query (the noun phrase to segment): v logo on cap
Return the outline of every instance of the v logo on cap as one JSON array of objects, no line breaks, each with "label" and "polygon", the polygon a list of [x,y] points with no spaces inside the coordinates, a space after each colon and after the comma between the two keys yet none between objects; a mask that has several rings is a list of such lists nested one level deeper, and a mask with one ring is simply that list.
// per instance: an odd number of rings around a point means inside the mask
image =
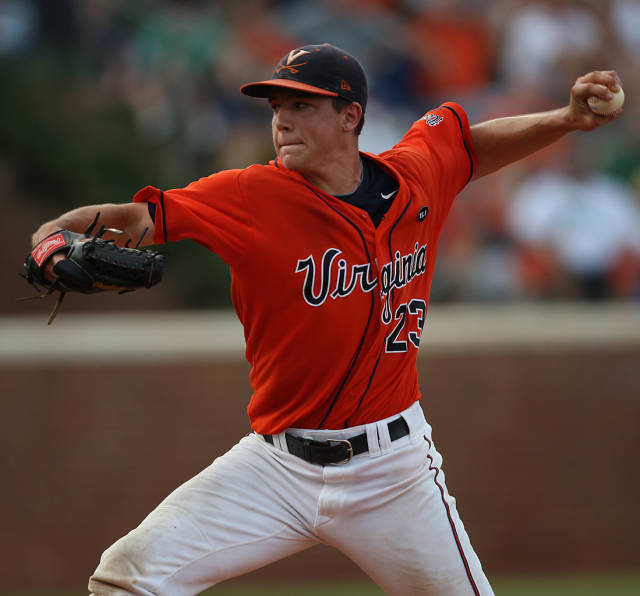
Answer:
[{"label": "v logo on cap", "polygon": [[255,97],[269,97],[272,89],[278,87],[329,97],[341,97],[349,102],[359,102],[364,113],[366,109],[368,88],[365,72],[358,60],[343,50],[329,44],[311,44],[291,50],[283,56],[274,71],[271,79],[244,84],[240,89],[243,94]]},{"label": "v logo on cap", "polygon": [[304,50],[293,50],[289,52],[287,60],[287,65],[291,64],[292,61],[305,54],[309,54],[311,52]]}]

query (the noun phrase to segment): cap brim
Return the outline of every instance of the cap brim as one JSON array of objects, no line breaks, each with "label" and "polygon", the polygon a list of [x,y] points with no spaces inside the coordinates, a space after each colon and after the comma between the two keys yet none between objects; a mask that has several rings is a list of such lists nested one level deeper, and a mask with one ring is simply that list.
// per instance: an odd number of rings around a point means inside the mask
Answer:
[{"label": "cap brim", "polygon": [[282,88],[291,89],[313,94],[334,97],[338,97],[337,93],[311,85],[297,81],[286,79],[273,79],[269,80],[245,84],[239,90],[244,94],[253,97],[268,97],[273,88]]}]

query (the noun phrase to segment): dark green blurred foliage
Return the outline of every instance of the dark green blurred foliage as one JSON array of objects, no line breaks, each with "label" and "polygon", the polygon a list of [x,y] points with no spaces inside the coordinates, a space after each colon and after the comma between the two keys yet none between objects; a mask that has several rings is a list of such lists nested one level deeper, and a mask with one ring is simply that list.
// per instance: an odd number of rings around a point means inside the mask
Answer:
[{"label": "dark green blurred foliage", "polygon": [[160,155],[163,148],[146,143],[135,133],[131,114],[123,105],[87,98],[81,82],[88,68],[77,55],[40,54],[22,62],[0,62],[0,139],[0,156],[9,162],[18,179],[27,189],[66,208],[88,203],[119,202],[128,199],[133,191],[153,180],[163,184]]},{"label": "dark green blurred foliage", "polygon": [[197,308],[231,307],[230,286],[231,280],[228,268],[221,258],[193,242],[187,240],[164,245],[161,250],[167,255],[166,276],[178,289],[179,294],[175,300],[186,306]]},{"label": "dark green blurred foliage", "polygon": [[[80,205],[128,202],[138,189],[148,185],[164,188],[182,187],[195,175],[172,166],[172,152],[176,152],[175,139],[159,140],[141,134],[136,128],[133,112],[126,104],[112,100],[103,101],[98,88],[92,62],[80,53],[57,48],[49,51],[39,51],[18,60],[0,60],[0,160],[10,168],[17,183],[32,200],[44,202],[52,216]],[[228,268],[217,256],[190,242],[186,241],[162,247],[167,254],[177,307],[230,307]]]}]

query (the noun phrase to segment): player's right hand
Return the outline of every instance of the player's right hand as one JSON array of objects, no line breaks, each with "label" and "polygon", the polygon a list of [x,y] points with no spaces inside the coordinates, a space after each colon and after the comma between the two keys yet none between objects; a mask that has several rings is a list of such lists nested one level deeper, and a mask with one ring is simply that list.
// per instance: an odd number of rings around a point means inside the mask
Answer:
[{"label": "player's right hand", "polygon": [[592,111],[588,104],[588,97],[595,96],[607,100],[611,99],[611,94],[623,86],[617,71],[595,71],[577,78],[570,92],[570,102],[567,108],[568,117],[573,127],[578,130],[589,131],[620,116],[620,111],[608,116],[598,115]]}]

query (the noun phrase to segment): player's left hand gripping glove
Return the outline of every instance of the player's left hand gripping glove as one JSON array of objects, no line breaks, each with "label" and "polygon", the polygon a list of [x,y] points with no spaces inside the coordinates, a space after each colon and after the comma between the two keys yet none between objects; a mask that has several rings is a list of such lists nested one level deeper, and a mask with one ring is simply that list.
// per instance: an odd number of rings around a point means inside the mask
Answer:
[{"label": "player's left hand gripping glove", "polygon": [[[60,295],[47,323],[51,324],[67,291],[86,293],[93,293],[112,290],[122,293],[153,286],[161,280],[164,266],[164,255],[152,250],[138,248],[142,236],[134,248],[116,246],[113,240],[105,240],[101,237],[105,230],[103,226],[95,237],[90,235],[98,217],[83,235],[66,230],[54,232],[37,244],[27,256],[24,265],[26,272],[23,277],[41,293],[37,298],[44,298],[59,290]],[[58,261],[53,267],[53,271],[57,278],[52,282],[45,276],[44,269],[52,256],[62,252],[66,258]]]}]

